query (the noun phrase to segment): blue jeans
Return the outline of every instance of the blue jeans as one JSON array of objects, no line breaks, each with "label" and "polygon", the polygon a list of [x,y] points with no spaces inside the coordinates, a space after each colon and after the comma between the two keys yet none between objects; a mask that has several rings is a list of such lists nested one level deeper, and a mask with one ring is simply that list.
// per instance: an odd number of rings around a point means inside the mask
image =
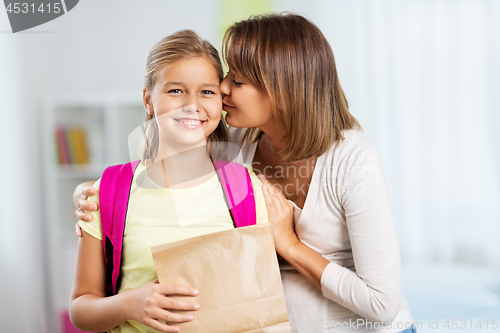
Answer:
[{"label": "blue jeans", "polygon": [[415,325],[411,325],[413,326],[398,333],[416,333],[417,331],[415,327]]}]

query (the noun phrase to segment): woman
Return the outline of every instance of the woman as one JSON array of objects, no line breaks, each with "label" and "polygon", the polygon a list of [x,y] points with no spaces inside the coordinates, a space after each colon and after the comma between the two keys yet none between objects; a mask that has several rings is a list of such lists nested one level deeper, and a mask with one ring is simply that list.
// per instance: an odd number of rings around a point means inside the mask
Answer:
[{"label": "woman", "polygon": [[[299,15],[287,14],[256,17],[234,24],[226,33],[224,40],[224,56],[230,71],[221,84],[226,121],[231,127],[231,140],[241,144],[243,163],[251,164],[263,182],[278,255],[282,257],[281,270],[290,321],[294,332],[326,332],[331,330],[354,329],[358,331],[399,332],[412,332],[412,320],[407,304],[402,295],[400,257],[395,226],[389,196],[377,150],[362,131],[356,119],[349,113],[347,102],[339,82],[332,50],[325,37],[315,25]],[[78,204],[77,218],[82,219],[89,218],[82,210],[92,210],[86,200],[79,200],[82,184],[75,192],[75,200]],[[88,187],[83,190],[84,195],[92,195]]]}]

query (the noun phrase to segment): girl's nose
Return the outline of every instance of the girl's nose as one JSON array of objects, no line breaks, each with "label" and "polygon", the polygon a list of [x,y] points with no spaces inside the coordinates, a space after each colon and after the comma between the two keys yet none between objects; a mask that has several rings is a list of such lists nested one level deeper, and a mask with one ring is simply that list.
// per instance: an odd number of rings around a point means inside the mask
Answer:
[{"label": "girl's nose", "polygon": [[183,107],[182,110],[183,112],[188,113],[199,113],[199,106],[196,104],[190,104],[188,105]]},{"label": "girl's nose", "polygon": [[186,106],[183,108],[187,110],[185,111],[195,112],[199,112],[201,107],[199,101],[195,95],[190,95],[187,101],[187,106]]}]

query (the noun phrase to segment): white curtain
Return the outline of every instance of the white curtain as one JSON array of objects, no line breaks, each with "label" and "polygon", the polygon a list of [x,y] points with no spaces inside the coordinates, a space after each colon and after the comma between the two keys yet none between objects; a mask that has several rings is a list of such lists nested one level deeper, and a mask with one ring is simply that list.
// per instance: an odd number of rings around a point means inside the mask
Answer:
[{"label": "white curtain", "polygon": [[[27,100],[26,95],[29,85],[22,79],[30,76],[23,70],[23,63],[19,61],[22,54],[20,39],[17,35],[2,33],[0,37],[0,114],[1,118],[0,139],[0,174],[2,178],[0,186],[0,323],[2,332],[22,333],[29,332],[47,333],[46,312],[43,237],[43,224],[41,200],[39,145],[38,118],[34,105]],[[0,31],[11,29],[2,17],[0,23]]]},{"label": "white curtain", "polygon": [[329,40],[335,53],[340,79],[351,105],[351,110],[379,149],[382,159],[395,213],[403,261],[417,263],[431,262],[468,263],[500,267],[500,5],[500,1],[491,0],[375,1],[342,1],[318,0],[313,10],[303,8],[303,12],[318,24]]}]

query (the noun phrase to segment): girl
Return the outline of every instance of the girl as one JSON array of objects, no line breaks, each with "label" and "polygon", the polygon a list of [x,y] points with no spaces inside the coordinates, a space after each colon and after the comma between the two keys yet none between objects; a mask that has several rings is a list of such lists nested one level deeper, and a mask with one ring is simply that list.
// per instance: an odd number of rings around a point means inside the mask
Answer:
[{"label": "girl", "polygon": [[[223,77],[222,68],[218,54],[214,47],[191,31],[184,30],[165,38],[152,49],[148,57],[145,87],[143,91],[144,105],[150,119],[146,131],[146,146],[143,159],[136,168],[131,187],[123,243],[122,280],[118,295],[105,297],[105,267],[99,211],[95,212],[91,223],[82,223],[83,234],[79,244],[76,273],[70,304],[70,317],[75,326],[83,331],[140,332],[149,332],[153,329],[163,332],[177,332],[179,327],[161,322],[180,323],[193,320],[193,315],[181,312],[185,310],[195,311],[200,308],[197,303],[170,299],[171,295],[195,296],[199,292],[191,287],[172,285],[159,285],[151,252],[152,246],[214,232],[230,229],[233,225],[218,178],[213,168],[210,154],[214,153],[209,144],[227,140],[226,126],[221,117],[221,107],[222,103],[219,85]],[[267,222],[268,218],[260,181],[250,172],[255,194],[257,223]],[[97,193],[88,200],[98,205],[100,180],[93,186]]]},{"label": "girl", "polygon": [[[402,295],[400,254],[390,200],[377,149],[363,132],[356,119],[349,113],[347,101],[339,83],[333,53],[325,37],[315,25],[303,17],[291,14],[279,15],[274,14],[252,18],[236,23],[227,31],[224,40],[224,57],[229,67],[229,73],[221,84],[226,121],[231,127],[231,140],[242,144],[243,162],[251,164],[265,184],[264,188],[277,251],[282,258],[281,271],[290,322],[294,332],[325,332],[346,330],[388,332],[414,332],[412,316]],[[77,203],[81,209],[89,209],[89,204],[82,200]],[[75,203],[81,196],[82,183],[75,193]],[[77,214],[80,219],[91,217],[80,209]],[[88,188],[83,190],[83,195],[88,195]]]}]

